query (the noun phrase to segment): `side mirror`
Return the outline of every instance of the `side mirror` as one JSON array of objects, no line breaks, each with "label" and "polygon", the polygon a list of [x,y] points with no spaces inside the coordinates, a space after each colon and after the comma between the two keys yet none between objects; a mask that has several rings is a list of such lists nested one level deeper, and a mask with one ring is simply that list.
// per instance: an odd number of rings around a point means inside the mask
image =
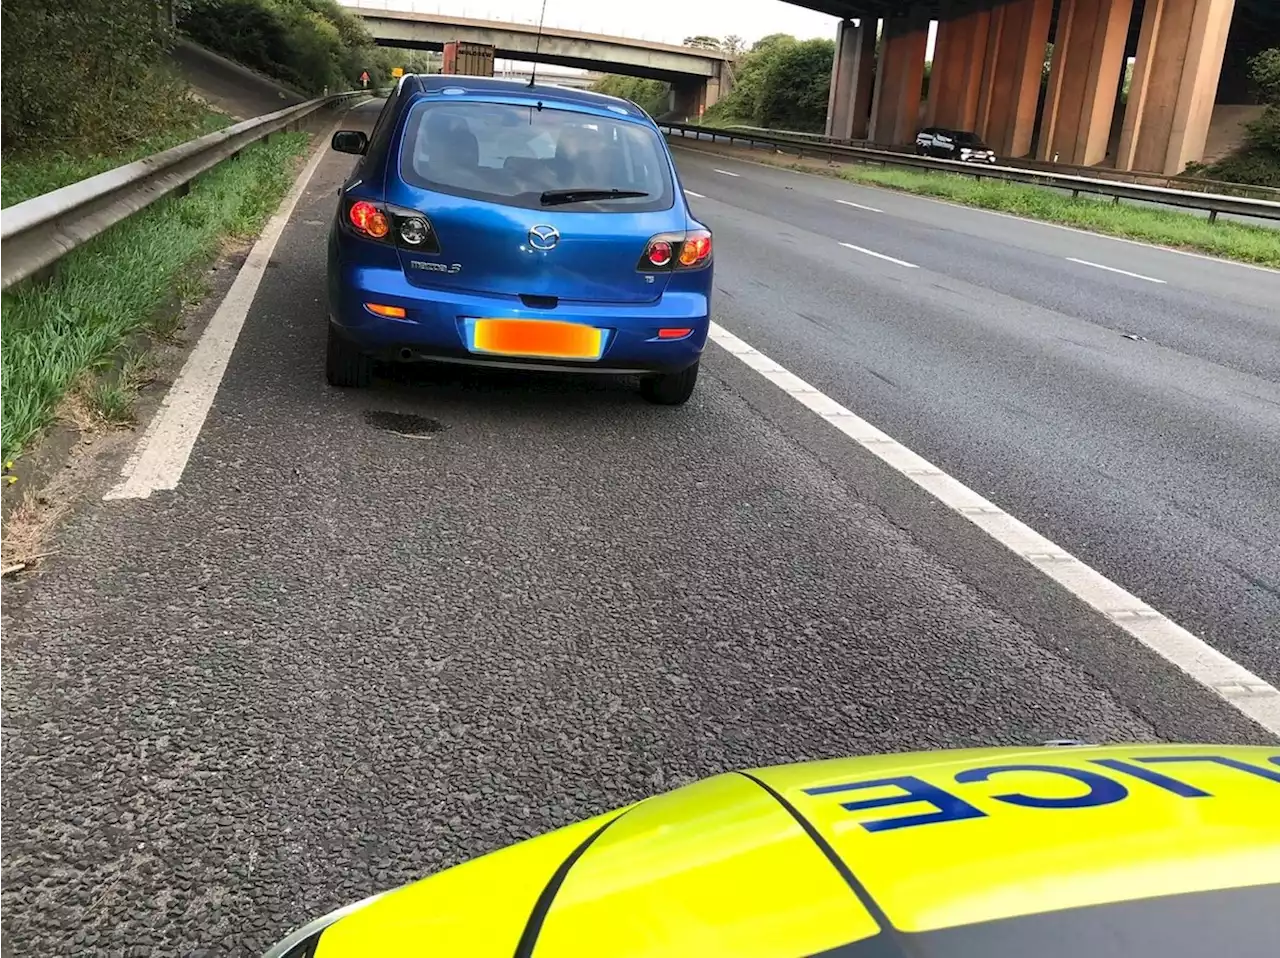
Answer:
[{"label": "side mirror", "polygon": [[368,138],[365,133],[358,131],[339,131],[332,134],[331,145],[335,151],[357,155],[364,155],[368,146]]}]

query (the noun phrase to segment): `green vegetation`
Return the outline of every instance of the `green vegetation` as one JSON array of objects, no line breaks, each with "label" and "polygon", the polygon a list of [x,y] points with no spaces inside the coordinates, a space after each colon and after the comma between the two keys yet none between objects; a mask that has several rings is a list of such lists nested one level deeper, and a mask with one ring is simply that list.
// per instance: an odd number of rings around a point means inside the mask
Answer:
[{"label": "green vegetation", "polygon": [[861,166],[839,167],[838,175],[844,179],[944,199],[968,205],[1166,246],[1195,250],[1222,257],[1280,268],[1280,231],[1222,220],[1212,224],[1205,218],[1175,211],[1122,204],[1086,197],[1076,198],[1038,187],[991,180],[980,181],[963,176]]},{"label": "green vegetation", "polygon": [[799,41],[787,34],[774,34],[762,38],[736,60],[733,72],[733,85],[730,93],[707,111],[706,121],[715,124],[739,123],[763,127],[808,132],[821,132],[825,123],[831,68],[834,56],[834,42],[826,40]]},{"label": "green vegetation", "polygon": [[652,117],[659,117],[668,112],[669,92],[670,86],[662,81],[616,75],[607,75],[592,85],[592,89],[603,94],[624,98],[636,103]]},{"label": "green vegetation", "polygon": [[[745,52],[741,37],[729,36],[722,39],[699,35],[685,38],[683,45],[696,48],[720,50],[732,56],[732,88],[727,96],[707,110],[701,121],[707,125],[721,127],[739,124],[800,131],[822,131],[825,121],[831,68],[834,55],[834,42],[826,40],[798,41],[790,35],[774,34],[763,38]],[[659,117],[668,112],[669,85],[657,81],[621,76],[607,76],[593,86],[596,91],[633,100],[653,116]]]},{"label": "green vegetation", "polygon": [[[17,456],[36,433],[48,424],[63,396],[89,373],[110,367],[121,342],[132,333],[151,330],[172,335],[174,320],[160,308],[171,301],[174,289],[199,290],[190,277],[209,262],[228,235],[245,237],[255,234],[293,180],[292,160],[306,147],[308,136],[293,132],[246,149],[236,161],[224,163],[194,182],[188,196],[167,198],[142,211],[60,262],[56,277],[46,284],[21,284],[3,294],[3,324],[1,328],[3,409],[0,460]],[[141,359],[127,359],[119,373],[85,383],[86,398],[103,422],[127,421],[133,386],[140,382]]]},{"label": "green vegetation", "polygon": [[1077,198],[1039,187],[963,176],[856,164],[817,166],[783,156],[762,154],[749,157],[757,162],[799,171],[839,177],[850,181],[943,199],[966,205],[1077,228],[1271,267],[1280,269],[1280,230],[1251,226],[1224,220],[1210,223],[1206,218],[1176,211],[1123,204],[1082,196]]},{"label": "green vegetation", "polygon": [[6,157],[0,177],[1,204],[8,206],[59,188],[177,145],[228,125],[231,121],[225,114],[194,108],[189,115],[170,125],[162,127],[109,153],[93,152],[72,152],[65,149],[34,153],[20,153],[12,158]]},{"label": "green vegetation", "polygon": [[412,72],[429,72],[438,59],[428,54],[377,48],[360,19],[335,0],[188,0],[178,22],[179,29],[195,41],[265,75],[310,94],[356,88],[362,71],[370,72],[372,87],[388,82],[393,66]]},{"label": "green vegetation", "polygon": [[1193,164],[1186,172],[1204,175],[1212,179],[1265,186],[1280,187],[1280,48],[1272,48],[1262,52],[1250,61],[1250,74],[1261,95],[1265,108],[1261,117],[1248,125],[1245,144],[1242,149],[1209,167]]},{"label": "green vegetation", "polygon": [[166,68],[164,54],[171,40],[167,0],[6,0],[0,10],[0,82],[6,95],[2,99],[2,138],[7,181],[9,163],[15,156],[34,155],[49,149],[104,154],[125,150],[160,131],[197,124],[204,109],[188,97],[184,84]]}]

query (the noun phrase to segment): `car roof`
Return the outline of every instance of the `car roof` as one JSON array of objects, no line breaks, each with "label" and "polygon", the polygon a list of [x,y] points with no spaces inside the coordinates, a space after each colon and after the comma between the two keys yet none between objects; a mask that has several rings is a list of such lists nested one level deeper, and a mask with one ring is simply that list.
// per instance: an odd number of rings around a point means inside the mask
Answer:
[{"label": "car roof", "polygon": [[459,89],[468,94],[486,94],[527,99],[541,102],[545,105],[556,105],[617,116],[620,108],[626,111],[624,115],[646,121],[646,114],[636,104],[628,100],[588,90],[535,83],[532,87],[527,81],[490,77],[443,74],[405,76],[405,92],[437,93],[447,89]]}]

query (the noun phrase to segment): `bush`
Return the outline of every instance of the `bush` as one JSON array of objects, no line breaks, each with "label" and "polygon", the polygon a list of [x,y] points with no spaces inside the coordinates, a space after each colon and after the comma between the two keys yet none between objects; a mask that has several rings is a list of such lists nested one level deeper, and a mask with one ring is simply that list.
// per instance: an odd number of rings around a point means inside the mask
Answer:
[{"label": "bush", "polygon": [[641,78],[615,75],[608,75],[595,83],[591,89],[601,93],[630,100],[638,105],[652,117],[658,117],[668,112],[669,96],[669,85],[661,81]]},{"label": "bush", "polygon": [[831,72],[835,44],[829,40],[816,39],[786,46],[776,53],[764,75],[757,102],[755,121],[760,126],[806,132],[824,130]]},{"label": "bush", "polygon": [[1262,149],[1248,148],[1239,151],[1209,166],[1188,168],[1189,173],[1228,183],[1235,183],[1273,187],[1280,187],[1280,153]]},{"label": "bush", "polygon": [[192,0],[179,18],[179,28],[195,41],[242,64],[304,92],[314,94],[357,86],[362,71],[368,70],[375,82],[390,72],[390,52],[376,48],[360,20],[333,0]]},{"label": "bush", "polygon": [[1197,166],[1187,171],[1219,180],[1265,186],[1280,186],[1280,47],[1263,51],[1250,61],[1250,76],[1259,90],[1266,106],[1261,117],[1247,125],[1245,145],[1233,155],[1207,167]]},{"label": "bush", "polygon": [[167,0],[6,0],[0,10],[0,78],[5,94],[2,107],[3,150],[27,153],[51,147],[96,150],[132,143],[161,127],[190,122],[198,109],[186,95],[185,86],[162,65],[171,36]]},{"label": "bush", "polygon": [[734,81],[731,91],[707,112],[706,119],[713,123],[726,124],[735,122],[800,131],[821,131],[825,125],[831,66],[834,55],[834,42],[826,40],[798,41],[788,34],[772,34],[761,39],[734,63]]}]

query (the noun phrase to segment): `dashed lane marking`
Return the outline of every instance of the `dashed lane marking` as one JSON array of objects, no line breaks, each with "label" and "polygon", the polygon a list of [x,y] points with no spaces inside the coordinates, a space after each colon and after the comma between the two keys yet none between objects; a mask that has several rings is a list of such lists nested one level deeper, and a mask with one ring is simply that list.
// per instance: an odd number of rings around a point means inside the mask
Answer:
[{"label": "dashed lane marking", "polygon": [[682,191],[688,196],[696,198],[705,198],[704,195],[691,190],[685,189]]},{"label": "dashed lane marking", "polygon": [[726,170],[716,168],[714,172],[724,175],[732,177],[739,177],[740,174]]},{"label": "dashed lane marking", "polygon": [[917,265],[868,249],[850,243],[840,242],[840,246],[886,261],[908,268],[918,268]]},{"label": "dashed lane marking", "polygon": [[1107,271],[1158,284],[1166,284],[1165,280],[1152,277],[1122,269],[1071,257],[1066,257],[1067,261],[1082,265]]},{"label": "dashed lane marking", "polygon": [[878,213],[883,213],[883,210],[844,199],[838,199],[836,202],[843,205],[867,211]]}]

